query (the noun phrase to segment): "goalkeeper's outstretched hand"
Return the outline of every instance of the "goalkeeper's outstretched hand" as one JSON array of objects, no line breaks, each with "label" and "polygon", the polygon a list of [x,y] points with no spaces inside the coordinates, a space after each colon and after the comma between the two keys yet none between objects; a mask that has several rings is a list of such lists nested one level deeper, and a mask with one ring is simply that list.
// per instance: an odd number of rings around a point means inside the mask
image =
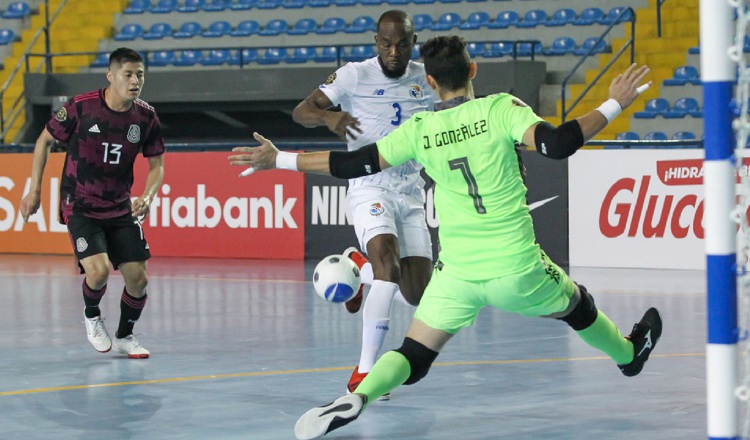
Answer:
[{"label": "goalkeeper's outstretched hand", "polygon": [[234,166],[250,166],[246,170],[241,173],[241,177],[247,176],[256,171],[274,169],[276,168],[276,157],[279,151],[273,143],[255,131],[252,136],[261,144],[255,147],[236,147],[232,149],[232,153],[242,153],[228,156],[229,163]]}]

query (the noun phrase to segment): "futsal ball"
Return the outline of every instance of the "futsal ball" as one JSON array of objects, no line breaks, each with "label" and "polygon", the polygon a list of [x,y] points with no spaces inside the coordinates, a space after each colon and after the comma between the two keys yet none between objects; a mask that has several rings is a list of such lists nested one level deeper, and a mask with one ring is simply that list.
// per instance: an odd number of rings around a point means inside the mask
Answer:
[{"label": "futsal ball", "polygon": [[360,270],[352,260],[342,255],[329,255],[321,260],[317,265],[314,271],[313,280],[313,285],[315,290],[318,295],[327,301],[337,303],[345,302],[351,299],[357,292],[361,285]]}]

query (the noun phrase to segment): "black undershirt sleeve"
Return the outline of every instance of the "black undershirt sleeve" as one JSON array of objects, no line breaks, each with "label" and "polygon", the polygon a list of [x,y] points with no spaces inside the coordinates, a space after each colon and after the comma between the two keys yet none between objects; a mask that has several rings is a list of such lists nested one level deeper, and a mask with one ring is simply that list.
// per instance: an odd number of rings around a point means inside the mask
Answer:
[{"label": "black undershirt sleeve", "polygon": [[353,151],[331,151],[329,155],[329,167],[331,175],[338,178],[347,179],[361,177],[377,173],[381,171],[377,146],[373,143],[362,147]]},{"label": "black undershirt sleeve", "polygon": [[576,119],[565,122],[556,128],[552,125],[546,122],[538,123],[535,129],[535,138],[536,148],[539,153],[547,157],[555,159],[564,159],[570,156],[583,146],[584,142],[584,137],[579,123]]}]

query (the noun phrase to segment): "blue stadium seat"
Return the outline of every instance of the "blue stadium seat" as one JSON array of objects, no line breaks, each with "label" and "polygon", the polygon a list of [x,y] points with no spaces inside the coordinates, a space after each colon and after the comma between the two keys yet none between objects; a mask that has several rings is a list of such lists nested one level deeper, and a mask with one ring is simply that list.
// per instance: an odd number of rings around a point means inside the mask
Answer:
[{"label": "blue stadium seat", "polygon": [[164,37],[171,36],[172,32],[172,27],[169,23],[164,22],[154,23],[147,32],[142,35],[143,40],[152,40],[163,39]]},{"label": "blue stadium seat", "polygon": [[295,49],[292,53],[286,57],[285,62],[290,64],[294,64],[305,63],[309,61],[314,61],[318,52],[312,47],[300,47]]},{"label": "blue stadium seat", "polygon": [[322,48],[320,52],[316,54],[316,56],[314,59],[315,62],[333,62],[337,61],[338,57],[338,48],[334,46],[327,46]]},{"label": "blue stadium seat", "polygon": [[130,23],[125,25],[121,28],[119,33],[112,38],[117,41],[131,41],[137,38],[140,38],[143,34],[143,29],[141,25],[137,23]]},{"label": "blue stadium seat", "polygon": [[471,12],[467,17],[465,22],[459,24],[459,29],[464,30],[477,30],[483,27],[486,27],[490,20],[490,15],[486,12]]},{"label": "blue stadium seat", "polygon": [[286,59],[287,53],[287,49],[282,47],[278,47],[276,48],[269,48],[257,59],[257,63],[266,65],[271,64],[278,64]]},{"label": "blue stadium seat", "polygon": [[513,51],[513,45],[510,43],[500,42],[490,43],[483,56],[486,58],[494,58],[512,55]]},{"label": "blue stadium seat", "polygon": [[433,21],[431,16],[427,14],[414,14],[413,18],[415,29],[415,31],[421,31],[425,29],[430,29],[432,25]]},{"label": "blue stadium seat", "polygon": [[616,140],[625,140],[629,141],[640,140],[639,134],[631,131],[630,131],[620,133],[616,136]]},{"label": "blue stadium seat", "polygon": [[238,53],[239,57],[239,64],[245,65],[250,63],[257,62],[259,55],[257,49],[244,49]]},{"label": "blue stadium seat", "polygon": [[670,104],[666,99],[662,98],[655,98],[648,101],[647,102],[643,111],[635,112],[634,115],[635,118],[643,118],[650,119],[654,118],[658,115],[662,114],[670,109]]},{"label": "blue stadium seat", "polygon": [[174,38],[191,38],[200,35],[202,31],[202,27],[200,23],[193,21],[183,23],[177,31],[173,35]]},{"label": "blue stadium seat", "polygon": [[9,4],[6,10],[2,13],[2,18],[7,19],[20,19],[31,16],[31,10],[29,4],[22,2],[14,2]]},{"label": "blue stadium seat", "polygon": [[201,61],[203,57],[202,52],[198,50],[184,50],[179,52],[179,56],[174,59],[172,64],[176,66],[182,66],[186,67],[193,66]]},{"label": "blue stadium seat", "polygon": [[315,8],[328,7],[332,5],[332,0],[308,0],[308,6]]},{"label": "blue stadium seat", "polygon": [[559,56],[573,54],[576,48],[576,44],[574,39],[570,37],[559,37],[554,40],[550,48],[544,50],[544,55],[555,56]]},{"label": "blue stadium seat", "polygon": [[149,66],[154,67],[161,67],[169,65],[174,63],[175,59],[175,52],[170,50],[161,51],[153,52],[150,57],[149,62]]},{"label": "blue stadium seat", "polygon": [[177,10],[179,5],[177,0],[158,0],[156,4],[151,7],[150,12],[160,14],[163,13],[170,13]]},{"label": "blue stadium seat", "polygon": [[441,3],[459,3],[463,0],[437,0]]},{"label": "blue stadium seat", "polygon": [[318,29],[315,30],[316,34],[334,34],[338,32],[343,32],[346,27],[346,23],[344,19],[340,17],[329,17],[324,21]]},{"label": "blue stadium seat", "polygon": [[661,141],[668,140],[668,139],[667,135],[663,132],[659,131],[652,131],[643,136],[643,140],[656,141]]},{"label": "blue stadium seat", "polygon": [[251,9],[256,5],[258,0],[235,0],[237,1],[233,3],[229,6],[231,10],[237,11],[238,10],[247,10]]},{"label": "blue stadium seat", "polygon": [[420,46],[419,44],[415,44],[412,48],[411,59],[416,61],[417,59],[418,61],[421,55],[420,52]]},{"label": "blue stadium seat", "polygon": [[515,11],[504,11],[499,13],[494,20],[487,24],[488,29],[506,29],[511,26],[519,22],[520,18],[519,14]]},{"label": "blue stadium seat", "polygon": [[288,28],[288,23],[283,19],[273,19],[268,22],[264,28],[260,30],[259,35],[264,36],[276,36],[286,32]]},{"label": "blue stadium seat", "polygon": [[410,0],[386,0],[386,3],[389,5],[404,5],[408,3],[409,3]]},{"label": "blue stadium seat", "polygon": [[519,43],[517,49],[517,56],[531,56],[532,54],[536,56],[543,54],[543,46],[541,42],[537,42],[532,45],[532,43]]},{"label": "blue stadium seat", "polygon": [[317,27],[317,23],[314,19],[310,18],[302,18],[295,23],[292,27],[287,30],[287,34],[292,35],[305,35],[309,33],[314,32]]},{"label": "blue stadium seat", "polygon": [[255,6],[259,9],[275,9],[280,7],[282,3],[282,0],[258,0],[256,5]]},{"label": "blue stadium seat", "polygon": [[474,58],[484,56],[486,49],[486,43],[475,43],[467,43],[467,50],[471,58]]},{"label": "blue stadium seat", "polygon": [[234,30],[230,32],[230,35],[234,37],[244,37],[252,35],[258,34],[260,30],[260,25],[257,21],[253,20],[246,20],[240,22]]},{"label": "blue stadium seat", "polygon": [[122,12],[125,14],[142,14],[150,9],[151,5],[149,0],[130,0],[128,7]]},{"label": "blue stadium seat", "polygon": [[618,17],[623,11],[627,9],[626,7],[613,7],[600,21],[601,24],[606,24],[608,25],[615,22],[620,23],[627,21],[631,21],[634,19],[632,14],[629,9],[618,21]]},{"label": "blue stadium seat", "polygon": [[282,4],[281,6],[286,9],[299,9],[305,7],[307,4],[307,0],[282,0]]},{"label": "blue stadium seat", "polygon": [[357,0],[333,0],[333,4],[338,7],[348,7],[353,6],[356,4]]},{"label": "blue stadium seat", "polygon": [[206,0],[186,0],[182,5],[177,7],[177,11],[183,13],[194,13],[199,11],[205,4]]},{"label": "blue stadium seat", "polygon": [[700,85],[701,82],[697,67],[688,65],[686,66],[681,66],[676,69],[674,73],[673,78],[665,79],[663,83],[666,86],[683,86],[689,83],[695,85]]},{"label": "blue stadium seat", "polygon": [[664,112],[662,116],[669,119],[682,118],[689,116],[700,118],[703,117],[703,113],[699,108],[698,101],[692,97],[684,97],[676,100],[674,104],[670,110]]},{"label": "blue stadium seat", "polygon": [[[421,5],[428,4],[434,4],[436,0],[413,0],[413,3],[416,4],[423,4]],[[363,0],[362,3],[362,4],[366,4],[363,2],[367,0]]]},{"label": "blue stadium seat", "polygon": [[386,3],[386,1],[384,0],[360,0],[360,4],[364,6],[377,6]]},{"label": "blue stadium seat", "polygon": [[607,47],[606,42],[598,37],[589,37],[582,43],[581,47],[574,50],[574,54],[580,56],[586,55],[591,48],[591,55],[602,53],[606,51]]},{"label": "blue stadium seat", "polygon": [[109,67],[109,54],[107,53],[99,53],[95,59],[90,65],[91,68],[98,68]]},{"label": "blue stadium seat", "polygon": [[207,30],[202,33],[202,37],[212,38],[216,38],[229,35],[232,30],[231,24],[227,21],[217,21],[210,24]]},{"label": "blue stadium seat", "polygon": [[376,32],[376,20],[371,16],[359,16],[353,20],[349,26],[345,29],[345,33],[353,33]]},{"label": "blue stadium seat", "polygon": [[573,21],[573,24],[577,26],[584,26],[588,25],[599,24],[604,17],[604,13],[602,9],[597,7],[590,7],[583,10],[580,15],[577,19]]},{"label": "blue stadium seat", "polygon": [[13,31],[14,30],[6,29],[0,29],[0,45],[6,45],[11,43],[15,41],[15,35]]},{"label": "blue stadium seat", "polygon": [[200,64],[206,66],[217,66],[225,64],[230,64],[232,56],[230,50],[226,49],[217,49],[209,51],[208,56],[200,60]]},{"label": "blue stadium seat", "polygon": [[362,61],[366,59],[374,57],[376,54],[374,47],[371,45],[358,45],[352,47],[343,57],[343,61],[353,62],[357,62]]},{"label": "blue stadium seat", "polygon": [[572,24],[577,18],[577,15],[574,9],[568,8],[562,8],[555,11],[549,19],[549,20],[544,23],[547,26],[564,26],[568,24]]},{"label": "blue stadium seat", "polygon": [[678,131],[680,132],[676,132],[672,137],[672,140],[693,140],[697,139],[697,137],[694,132],[686,131]]},{"label": "blue stadium seat", "polygon": [[459,14],[455,12],[446,12],[439,16],[438,20],[432,24],[431,29],[433,31],[446,31],[451,29],[460,25],[462,20]]},{"label": "blue stadium seat", "polygon": [[519,28],[532,28],[544,24],[547,20],[548,17],[546,11],[539,9],[534,9],[526,12],[522,20],[514,24]]},{"label": "blue stadium seat", "polygon": [[226,10],[230,5],[231,1],[227,0],[207,0],[204,6],[202,7],[203,11],[210,12],[220,12]]}]

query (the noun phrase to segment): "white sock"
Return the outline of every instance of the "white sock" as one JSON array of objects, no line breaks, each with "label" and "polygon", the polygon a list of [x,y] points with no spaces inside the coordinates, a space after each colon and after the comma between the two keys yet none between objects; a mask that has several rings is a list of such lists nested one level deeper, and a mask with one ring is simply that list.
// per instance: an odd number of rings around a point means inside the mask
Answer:
[{"label": "white sock", "polygon": [[380,280],[374,280],[365,300],[363,314],[363,327],[361,355],[358,369],[360,373],[369,372],[377,359],[378,354],[382,347],[389,328],[390,314],[394,297],[399,289],[398,285],[394,283]]},{"label": "white sock", "polygon": [[372,285],[374,279],[374,275],[371,263],[369,261],[364,264],[360,270],[361,283],[368,285]]},{"label": "white sock", "polygon": [[403,294],[399,289],[394,298],[396,301],[400,303],[408,306],[413,307],[405,298]]}]

